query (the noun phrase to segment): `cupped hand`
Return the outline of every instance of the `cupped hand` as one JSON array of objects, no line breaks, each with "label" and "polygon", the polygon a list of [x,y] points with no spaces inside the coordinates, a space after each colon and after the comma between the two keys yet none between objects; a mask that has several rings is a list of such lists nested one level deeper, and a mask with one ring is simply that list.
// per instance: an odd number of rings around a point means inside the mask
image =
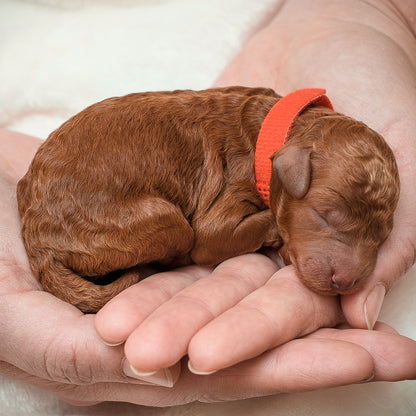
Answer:
[{"label": "cupped hand", "polygon": [[[191,365],[194,372],[205,373],[225,368],[258,355],[269,349],[316,330],[321,327],[331,327],[341,322],[342,318],[337,298],[315,295],[304,287],[296,277],[291,266],[277,272],[277,267],[268,257],[258,254],[250,254],[226,260],[204,278],[179,291],[168,301],[156,303],[161,288],[172,285],[167,279],[176,280],[175,272],[154,276],[127,289],[111,301],[97,314],[96,325],[98,332],[109,345],[125,343],[126,357],[138,374],[145,374],[172,366],[188,353]],[[153,304],[154,310],[147,308],[149,303]]]},{"label": "cupped hand", "polygon": [[[127,290],[101,311],[95,324],[103,339],[112,345],[126,340],[126,346],[106,346],[94,330],[94,318],[42,291],[30,271],[19,234],[19,225],[14,195],[14,187],[18,178],[22,176],[38,143],[32,139],[2,131],[0,155],[0,234],[0,311],[2,316],[0,353],[1,371],[55,392],[67,400],[85,403],[107,400],[120,400],[150,405],[173,405],[198,400],[204,401],[229,400],[282,392],[301,391],[369,380],[416,379],[416,348],[414,342],[379,324],[372,330],[342,328],[316,329],[322,326],[333,326],[342,320],[341,308],[335,301],[304,293],[290,268],[275,273],[274,266],[264,257],[236,259],[233,267],[228,263],[213,271],[193,267],[152,277]],[[286,2],[267,27],[255,34],[224,73],[216,85],[234,84],[270,86],[282,94],[301,87],[325,87],[337,110],[363,120],[382,134],[392,147],[399,165],[402,191],[392,234],[381,250],[373,277],[360,293],[341,299],[342,311],[354,327],[372,327],[384,294],[414,261],[416,228],[412,212],[416,202],[414,169],[416,154],[413,135],[416,130],[414,93],[416,60],[414,37],[398,13],[393,13],[387,1],[357,1],[354,8],[345,1],[316,0],[313,7],[304,0]],[[193,372],[217,372],[204,378],[188,371],[184,358],[182,372],[173,388],[140,385],[128,362],[149,382],[171,386],[179,374],[181,356],[188,351]],[[236,263],[243,274],[244,286],[237,287]],[[225,269],[224,277],[231,276],[225,291],[218,281]],[[149,339],[154,339],[158,355],[149,349]],[[257,269],[251,278],[244,273],[246,259],[248,270]],[[141,306],[130,297],[137,294],[144,302]],[[189,306],[195,315],[185,313]],[[119,326],[115,325],[117,315],[121,319]],[[395,80],[394,88],[387,87]],[[174,319],[177,310],[179,319]]]},{"label": "cupped hand", "polygon": [[[206,377],[198,376],[187,370],[185,360],[180,377],[181,363],[176,363],[161,373],[170,377],[153,376],[144,381],[137,380],[126,359],[123,346],[111,347],[105,344],[94,329],[94,315],[84,315],[77,309],[41,289],[31,272],[20,235],[14,188],[18,178],[22,176],[39,142],[27,136],[0,130],[0,242],[0,313],[2,317],[0,328],[0,371],[54,393],[68,402],[85,405],[103,401],[123,401],[153,406],[168,406],[196,401],[230,400],[263,395],[284,391],[300,391],[363,381],[375,376],[381,379],[411,378],[413,368],[398,362],[388,362],[385,350],[393,349],[404,356],[416,355],[414,342],[395,334],[374,332],[351,343],[358,335],[344,331],[342,336],[323,332],[321,339],[307,339],[291,341],[253,359]],[[135,310],[124,309],[126,319],[120,321],[121,327],[137,315],[148,316],[171,302],[176,303],[184,290],[189,295],[182,298],[185,303],[192,299],[192,287],[203,289],[203,280],[212,276],[209,270],[193,266],[151,277],[122,293],[127,305],[131,304],[130,294],[139,289],[140,304],[134,302]],[[235,263],[221,266],[216,272],[235,274],[228,286],[235,302],[267,283],[276,268],[268,258],[258,255]],[[204,315],[190,316],[177,303],[178,311],[184,315],[184,321],[176,320],[165,329],[175,332],[177,328],[183,328],[190,319],[194,329]],[[107,340],[120,342],[120,330],[113,319],[111,315],[116,336]],[[223,291],[218,284],[210,293],[213,299]],[[214,313],[229,306],[229,296],[223,296],[224,302]],[[245,274],[245,283],[240,287],[234,277]],[[248,271],[240,273],[241,261],[247,263]],[[165,387],[147,385],[154,382]],[[344,371],[338,372],[340,361]],[[255,268],[260,272],[250,276]],[[123,305],[114,300],[114,305]]]},{"label": "cupped hand", "polygon": [[[21,239],[14,189],[17,181],[25,172],[39,141],[27,136],[0,130],[0,183],[1,199],[0,229],[1,235],[0,258],[0,311],[2,318],[0,329],[0,371],[53,392],[68,402],[85,405],[107,400],[128,402],[156,406],[166,406],[185,403],[196,400],[205,401],[230,400],[282,392],[301,391],[362,381],[371,378],[393,380],[416,377],[413,367],[398,360],[391,362],[387,352],[393,350],[405,357],[412,357],[416,355],[414,342],[391,332],[356,333],[347,331],[324,333],[320,337],[294,340],[275,348],[271,346],[288,337],[278,333],[267,347],[258,342],[254,355],[265,348],[270,351],[204,378],[193,374],[183,365],[179,362],[155,376],[146,377],[144,382],[137,379],[126,359],[123,346],[111,347],[105,344],[94,330],[94,315],[84,315],[77,309],[42,291],[31,272]],[[125,319],[120,321],[121,327],[139,312],[148,319],[156,316],[157,326],[163,325],[163,319],[157,318],[157,310],[177,301],[183,291],[188,294],[181,298],[185,303],[192,299],[193,286],[199,290],[204,288],[203,280],[221,272],[232,277],[227,286],[232,296],[223,296],[223,304],[214,308],[212,316],[230,308],[230,303],[244,303],[245,295],[264,290],[263,286],[279,280],[274,274],[276,267],[267,257],[254,255],[222,265],[212,275],[209,270],[194,266],[154,276],[138,284],[142,301],[135,310],[131,310],[130,290],[134,293],[136,286],[120,295],[126,298]],[[290,331],[302,334],[310,331],[321,322],[331,325],[339,321],[339,309],[332,300],[315,300],[316,321],[308,319],[309,324]],[[198,359],[198,345],[207,333],[194,341],[194,366],[206,370],[218,369],[229,361],[205,359],[204,347]],[[198,321],[208,322],[204,313],[181,321],[168,319],[165,331],[183,330],[190,318],[194,329],[199,327]],[[120,328],[113,324],[114,336],[107,330],[106,340],[111,343],[120,342]],[[218,279],[216,290],[212,290],[210,302],[218,295],[225,295]],[[226,345],[218,356],[223,358],[234,345]],[[112,314],[110,304],[103,312],[111,314],[104,322],[111,322]],[[332,315],[318,317],[325,312],[325,302],[329,302],[327,308]],[[283,274],[280,282],[290,281],[290,276]],[[241,286],[235,277],[243,277],[246,283]],[[242,356],[240,352],[231,356],[235,362]],[[118,307],[124,303],[114,299],[114,305]],[[160,387],[145,385],[151,383],[166,386]],[[254,322],[261,320],[259,315],[254,315]],[[243,351],[243,355],[250,356],[253,352]],[[338,371],[341,362],[344,371]],[[212,351],[221,347],[218,343]],[[180,301],[177,307],[181,312]]]},{"label": "cupped hand", "polygon": [[204,270],[204,276],[197,280],[189,279],[189,285],[182,288],[174,282],[186,273],[193,275],[199,269],[195,266],[155,275],[125,290],[113,299],[98,312],[95,323],[97,331],[108,345],[123,344],[126,358],[126,373],[143,381],[166,386],[166,380],[172,380],[169,368],[182,361],[182,373],[173,389],[178,392],[185,388],[194,400],[227,400],[264,395],[279,392],[295,392],[367,381],[371,379],[393,381],[416,377],[416,365],[411,364],[416,357],[416,342],[401,336],[384,324],[377,324],[374,331],[355,329],[343,325],[335,327],[344,321],[338,299],[313,294],[298,281],[291,267],[278,270],[270,259],[260,254],[251,254],[227,260],[211,272]]},{"label": "cupped hand", "polygon": [[349,1],[316,0],[313,6],[306,0],[293,0],[282,4],[277,14],[270,18],[270,23],[251,37],[241,51],[226,68],[217,81],[217,86],[233,85],[262,86],[271,87],[282,95],[299,88],[312,87],[325,88],[336,110],[363,121],[383,135],[395,154],[398,165],[401,184],[401,194],[394,221],[393,231],[380,250],[375,271],[365,287],[356,294],[341,298],[343,312],[351,325],[358,328],[372,328],[375,323],[385,295],[399,278],[414,264],[416,255],[416,222],[414,214],[416,203],[416,143],[415,139],[416,125],[416,24],[416,13],[412,0],[386,0],[354,1],[354,8]]}]

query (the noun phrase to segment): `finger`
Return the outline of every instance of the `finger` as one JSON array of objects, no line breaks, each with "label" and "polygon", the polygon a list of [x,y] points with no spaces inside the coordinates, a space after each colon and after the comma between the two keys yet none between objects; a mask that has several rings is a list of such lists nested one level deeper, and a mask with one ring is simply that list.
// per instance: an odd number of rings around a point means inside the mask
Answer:
[{"label": "finger", "polygon": [[[352,343],[335,340],[329,340],[297,339],[275,348],[259,356],[208,376],[196,376],[199,383],[199,389],[201,393],[196,398],[200,401],[220,401],[241,399],[251,397],[256,397],[279,393],[288,393],[306,391],[362,382],[372,377],[374,365],[371,355],[363,348]],[[182,387],[179,382],[177,387]]]},{"label": "finger", "polygon": [[[382,332],[386,332],[392,334],[398,335],[399,333],[395,329],[388,325],[382,322],[379,321],[375,324],[373,329]],[[347,323],[345,322],[335,327],[337,329],[352,329],[352,327]]]},{"label": "finger", "polygon": [[0,328],[0,359],[19,369],[26,374],[56,383],[80,385],[86,385],[99,382],[110,382],[131,383],[136,381],[123,372],[124,351],[122,347],[110,347],[105,345],[94,329],[93,315],[84,315],[76,308],[58,299],[46,292],[35,291],[13,295],[1,296],[0,301],[0,314],[2,321]]},{"label": "finger", "polygon": [[191,266],[164,273],[159,273],[149,277],[135,285],[128,288],[122,292],[103,307],[97,314],[95,320],[95,327],[97,332],[107,345],[118,345],[124,342],[136,327],[140,325],[152,312],[179,292],[197,280],[209,274],[210,269],[194,266]]},{"label": "finger", "polygon": [[411,380],[416,379],[416,341],[398,334],[393,329],[387,330],[387,324],[377,324],[381,330],[346,329],[342,330],[330,329],[328,328],[319,330],[307,337],[310,338],[322,338],[350,342],[360,346],[366,349],[370,353],[374,360],[374,380],[379,381],[388,381]]},{"label": "finger", "polygon": [[[415,341],[393,334],[385,334],[374,331],[350,330],[343,331],[326,329],[318,331],[303,339],[293,340],[260,356],[209,376],[197,376],[182,368],[182,375],[175,387],[171,389],[122,383],[107,383],[103,382],[82,386],[66,384],[61,385],[45,381],[41,387],[56,392],[65,400],[82,402],[121,401],[151,406],[172,406],[196,401],[209,402],[234,400],[273,394],[284,392],[288,393],[312,390],[368,381],[373,378],[383,380],[415,378]],[[408,359],[395,360],[394,352]],[[412,368],[409,372],[409,362]],[[369,350],[376,358],[370,355]]]},{"label": "finger", "polygon": [[178,361],[186,354],[189,341],[196,332],[214,318],[237,303],[254,290],[265,283],[276,270],[277,266],[267,257],[256,254],[251,254],[231,259],[218,266],[211,275],[196,282],[175,295],[170,301],[163,304],[142,323],[128,338],[125,345],[126,357],[138,373],[148,373],[167,367]]},{"label": "finger", "polygon": [[[361,382],[371,377],[373,373],[373,361],[371,356],[365,349],[352,343],[335,340],[307,340],[302,339],[292,341],[249,361],[242,363],[209,376],[197,376],[182,368],[182,376],[172,391],[167,392],[170,396],[161,396],[161,389],[149,388],[146,397],[141,396],[141,400],[153,400],[157,397],[165,405],[179,404],[178,402],[172,403],[172,393],[183,402],[197,401],[211,402],[235,400],[268,395],[284,392],[296,392]],[[125,390],[122,394],[128,394]]]},{"label": "finger", "polygon": [[101,382],[88,385],[82,385],[50,383],[46,380],[36,380],[35,384],[45,389],[55,392],[66,401],[82,403],[108,401],[121,401],[150,406],[170,406],[183,404],[195,401],[212,402],[234,400],[286,392],[296,392],[312,390],[365,381],[372,377],[374,369],[372,357],[365,349],[353,343],[329,339],[299,339],[288,343],[247,362],[242,363],[209,376],[197,376],[182,368],[182,375],[175,387],[169,389],[158,387],[116,383]]},{"label": "finger", "polygon": [[[375,270],[367,284],[358,292],[354,294],[341,297],[341,303],[344,314],[350,325],[356,328],[363,328],[372,329],[379,316],[384,300],[386,294],[400,277],[401,278],[414,262],[415,248],[410,238],[406,239],[406,232],[400,226],[398,231],[394,230],[391,236],[380,249]],[[400,237],[397,233],[401,233]]]},{"label": "finger", "polygon": [[205,401],[219,401],[265,395],[284,392],[288,393],[313,390],[374,380],[385,381],[412,380],[416,378],[416,342],[408,338],[392,333],[352,329],[348,330],[322,329],[302,339],[293,340],[262,355],[209,376],[201,376],[198,380],[204,380],[205,384],[198,387],[204,393],[204,385],[209,387],[210,394],[205,390]]},{"label": "finger", "polygon": [[192,338],[188,350],[190,361],[190,368],[197,374],[203,374],[225,368],[263,353],[267,350],[295,338],[313,331],[322,326],[333,326],[341,322],[342,318],[337,297],[322,296],[312,293],[297,279],[293,267],[287,267],[280,270],[263,286],[245,298],[234,307],[228,310],[204,327]]}]

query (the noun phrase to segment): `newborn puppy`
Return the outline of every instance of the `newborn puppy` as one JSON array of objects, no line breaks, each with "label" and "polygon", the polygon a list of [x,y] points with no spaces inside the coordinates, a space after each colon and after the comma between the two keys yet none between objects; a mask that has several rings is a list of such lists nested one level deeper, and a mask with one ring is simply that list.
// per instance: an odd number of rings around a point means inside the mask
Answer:
[{"label": "newborn puppy", "polygon": [[39,149],[25,177],[18,183],[17,194],[23,238],[32,269],[45,290],[87,312],[96,312],[112,297],[141,278],[140,266],[153,263],[171,266],[191,264],[214,265],[233,256],[256,251],[265,246],[280,248],[284,261],[293,263],[300,279],[312,290],[326,294],[350,293],[362,286],[374,268],[378,248],[391,231],[399,192],[399,178],[393,154],[381,136],[361,123],[335,112],[318,101],[299,109],[299,115],[287,131],[287,144],[266,158],[270,169],[270,199],[256,188],[255,158],[259,132],[270,111],[281,98],[270,89],[237,87],[209,90],[142,93],[107,99],[89,107],[73,117],[52,133]]}]

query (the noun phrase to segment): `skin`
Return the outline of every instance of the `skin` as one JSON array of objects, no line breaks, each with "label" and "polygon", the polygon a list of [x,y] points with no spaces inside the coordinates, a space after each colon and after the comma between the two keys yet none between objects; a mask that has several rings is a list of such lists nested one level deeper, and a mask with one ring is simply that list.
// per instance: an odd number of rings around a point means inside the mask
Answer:
[{"label": "skin", "polygon": [[[396,280],[413,264],[416,242],[416,226],[412,210],[416,203],[415,188],[416,147],[412,135],[416,129],[415,107],[416,42],[414,36],[392,13],[388,1],[352,1],[316,0],[313,5],[305,0],[292,0],[276,12],[262,29],[255,33],[217,81],[217,85],[237,84],[270,86],[283,94],[300,87],[325,86],[336,109],[364,121],[383,135],[395,152],[401,176],[402,192],[392,234],[380,252],[375,272],[366,287],[357,294],[341,298],[319,296],[308,291],[296,278],[292,267],[280,269],[266,256],[254,254],[231,259],[212,270],[193,266],[153,276],[126,290],[103,308],[98,315],[84,315],[75,308],[42,291],[31,273],[20,236],[14,189],[19,178],[24,174],[39,143],[36,139],[4,130],[0,131],[0,309],[1,323],[0,371],[54,392],[67,401],[79,404],[89,404],[106,400],[122,401],[157,406],[166,406],[190,402],[230,400],[283,392],[295,392],[360,382],[371,379],[392,381],[416,378],[416,342],[400,335],[385,325],[377,323],[372,331],[364,329],[375,320],[380,301],[373,309],[370,300],[375,288],[389,290]],[[149,386],[133,377],[128,362],[143,374],[166,368],[175,384],[172,388]],[[182,356],[187,352],[195,372],[217,371],[213,375],[199,376],[190,373]],[[416,17],[410,0],[399,2],[411,20]],[[146,380],[160,383],[163,377],[142,377]],[[110,347],[102,341],[113,344],[126,340],[125,345]],[[394,88],[387,88],[393,78]]]}]

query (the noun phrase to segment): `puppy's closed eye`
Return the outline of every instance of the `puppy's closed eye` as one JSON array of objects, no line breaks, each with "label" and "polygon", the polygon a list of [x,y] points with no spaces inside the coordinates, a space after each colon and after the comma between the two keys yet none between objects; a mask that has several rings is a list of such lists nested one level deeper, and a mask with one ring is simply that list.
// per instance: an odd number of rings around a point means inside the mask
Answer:
[{"label": "puppy's closed eye", "polygon": [[324,209],[314,207],[313,211],[316,217],[320,221],[322,225],[336,229],[342,226],[343,221],[345,221],[345,214],[343,214],[341,210],[335,209]]}]

